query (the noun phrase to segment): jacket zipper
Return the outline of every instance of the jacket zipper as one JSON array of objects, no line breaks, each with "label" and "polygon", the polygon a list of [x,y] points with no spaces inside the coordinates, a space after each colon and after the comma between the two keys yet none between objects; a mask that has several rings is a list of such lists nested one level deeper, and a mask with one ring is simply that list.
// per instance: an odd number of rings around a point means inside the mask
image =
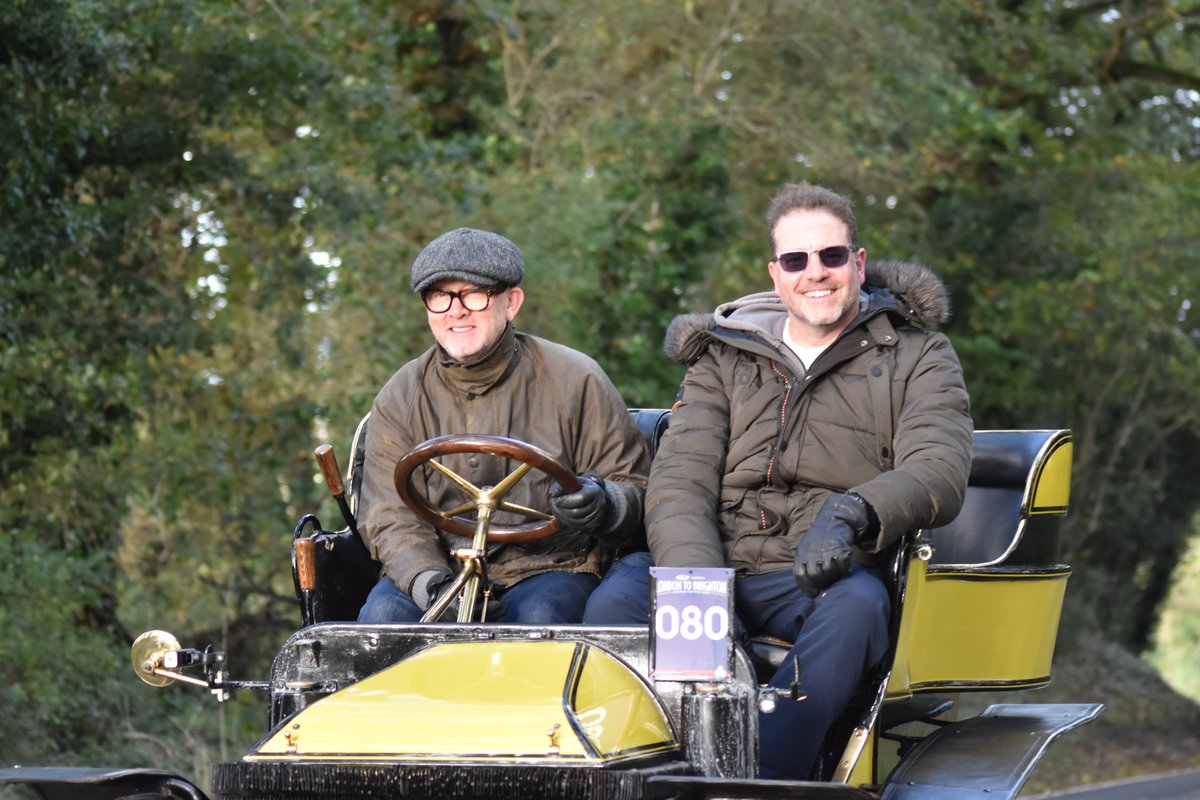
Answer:
[{"label": "jacket zipper", "polygon": [[[771,368],[779,378],[783,380],[785,387],[785,393],[780,405],[780,433],[778,441],[782,442],[783,431],[785,427],[793,384],[788,375],[780,369],[774,359],[770,359]],[[778,443],[769,461],[764,481],[764,487],[770,486],[774,469],[780,449]],[[765,530],[767,526],[765,511],[760,504],[760,530]]]}]

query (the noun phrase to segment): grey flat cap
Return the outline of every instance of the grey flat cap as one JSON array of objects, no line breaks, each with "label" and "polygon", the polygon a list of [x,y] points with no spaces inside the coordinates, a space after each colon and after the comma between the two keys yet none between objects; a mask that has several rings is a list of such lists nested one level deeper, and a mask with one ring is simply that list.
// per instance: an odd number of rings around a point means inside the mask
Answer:
[{"label": "grey flat cap", "polygon": [[435,282],[447,279],[457,279],[483,286],[514,286],[519,284],[524,274],[524,262],[521,252],[514,243],[502,236],[491,232],[463,227],[443,234],[432,241],[418,254],[411,268],[411,286],[418,294]]}]

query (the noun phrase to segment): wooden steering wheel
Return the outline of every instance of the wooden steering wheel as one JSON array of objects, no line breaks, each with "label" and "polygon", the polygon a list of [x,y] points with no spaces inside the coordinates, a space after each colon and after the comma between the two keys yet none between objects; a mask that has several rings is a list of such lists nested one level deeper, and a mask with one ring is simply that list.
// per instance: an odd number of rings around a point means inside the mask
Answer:
[{"label": "wooden steering wheel", "polygon": [[[555,480],[569,493],[578,491],[580,487],[577,476],[549,454],[530,444],[506,437],[473,434],[469,435],[447,435],[430,439],[412,449],[399,460],[394,470],[394,484],[401,499],[421,519],[441,530],[469,538],[477,536],[483,521],[487,541],[506,542],[522,542],[544,538],[559,530],[560,524],[551,514],[502,500],[530,469],[538,469]],[[507,457],[523,463],[494,487],[478,487],[434,459],[450,454],[475,453]],[[465,503],[440,511],[413,490],[412,478],[416,468],[425,464],[443,473],[465,496]],[[495,511],[510,511],[540,520],[516,525],[490,525],[490,516]],[[479,520],[474,520],[458,515],[477,509]]]}]

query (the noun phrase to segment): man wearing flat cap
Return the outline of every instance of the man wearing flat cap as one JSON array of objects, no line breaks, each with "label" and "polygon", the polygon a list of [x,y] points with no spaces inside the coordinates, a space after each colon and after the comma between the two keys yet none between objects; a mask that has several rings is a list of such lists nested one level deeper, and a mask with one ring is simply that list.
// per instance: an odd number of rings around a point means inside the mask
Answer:
[{"label": "man wearing flat cap", "polygon": [[[394,374],[375,399],[367,431],[360,527],[383,573],[360,612],[359,622],[415,622],[447,591],[458,569],[449,549],[468,544],[468,540],[443,534],[416,517],[401,501],[393,484],[396,462],[418,443],[445,434],[489,434],[517,439],[542,449],[579,476],[580,490],[570,493],[539,470],[530,471],[504,499],[527,508],[548,508],[562,527],[557,533],[536,541],[488,545],[489,621],[528,624],[580,623],[586,601],[618,548],[639,536],[649,459],[644,442],[615,387],[593,359],[567,347],[516,330],[513,323],[523,301],[524,258],[514,243],[495,233],[463,227],[439,236],[422,250],[412,265],[411,284],[425,305],[435,345]],[[475,486],[496,485],[509,471],[500,458],[458,453],[441,460]],[[463,496],[435,472],[423,478],[425,497],[437,509],[460,504]],[[526,521],[497,513],[500,523]]]}]

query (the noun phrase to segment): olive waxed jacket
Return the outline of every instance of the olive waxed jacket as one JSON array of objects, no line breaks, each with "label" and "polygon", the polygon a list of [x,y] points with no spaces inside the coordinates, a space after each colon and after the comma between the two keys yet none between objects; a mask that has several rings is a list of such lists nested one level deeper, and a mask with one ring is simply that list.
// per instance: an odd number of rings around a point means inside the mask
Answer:
[{"label": "olive waxed jacket", "polygon": [[[431,569],[457,571],[459,564],[448,555],[451,547],[469,547],[470,539],[439,532],[420,520],[401,502],[393,482],[396,462],[417,444],[444,434],[484,434],[506,436],[541,448],[577,475],[592,472],[605,479],[610,498],[623,509],[631,537],[639,532],[649,459],[644,438],[635,426],[617,390],[594,359],[564,346],[513,330],[511,324],[492,354],[469,368],[443,359],[437,345],[399,370],[376,396],[367,430],[363,486],[363,532],[372,554],[399,589],[408,593],[416,574]],[[612,549],[589,536],[564,529],[540,541],[489,545],[488,576],[496,584],[511,585],[524,577],[548,571],[602,573],[611,561]],[[495,485],[518,465],[503,457],[456,454],[438,460],[476,486]],[[437,508],[449,509],[465,499],[439,472],[417,469],[413,489]],[[526,507],[548,511],[547,491],[553,479],[532,469],[504,499]],[[500,512],[493,517],[500,524],[516,524],[530,520]]]},{"label": "olive waxed jacket", "polygon": [[973,426],[960,363],[947,337],[914,324],[936,324],[948,318],[949,302],[943,285],[930,270],[915,264],[885,262],[869,265],[857,319],[806,370],[781,337],[788,313],[775,293],[757,293],[718,308],[713,315],[681,315],[669,327],[665,348],[670,358],[689,365],[676,407],[653,464],[645,505],[649,544],[656,565],[702,567],[733,566],[741,575],[791,568],[797,541],[805,534],[829,493],[854,491],[869,503],[881,521],[876,553],[907,531],[946,523],[960,511],[971,463]]}]

